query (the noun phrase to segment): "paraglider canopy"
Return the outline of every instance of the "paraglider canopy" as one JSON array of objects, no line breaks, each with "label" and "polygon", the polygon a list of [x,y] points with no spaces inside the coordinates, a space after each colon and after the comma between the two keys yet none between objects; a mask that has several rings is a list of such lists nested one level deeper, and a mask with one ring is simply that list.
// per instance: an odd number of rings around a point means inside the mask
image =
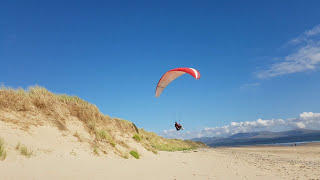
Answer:
[{"label": "paraglider canopy", "polygon": [[166,86],[174,80],[184,74],[187,73],[191,75],[196,79],[200,79],[200,73],[198,70],[191,68],[177,68],[169,71],[164,74],[159,81],[157,87],[156,86],[156,91],[155,96],[158,97],[159,97]]}]

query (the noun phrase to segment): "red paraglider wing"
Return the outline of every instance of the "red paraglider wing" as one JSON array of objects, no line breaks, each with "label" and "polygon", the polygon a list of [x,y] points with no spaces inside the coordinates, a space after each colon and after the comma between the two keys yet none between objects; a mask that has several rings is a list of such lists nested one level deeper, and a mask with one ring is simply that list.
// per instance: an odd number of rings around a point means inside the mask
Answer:
[{"label": "red paraglider wing", "polygon": [[159,97],[161,94],[163,90],[167,85],[180,76],[186,73],[190,74],[191,75],[196,79],[200,79],[200,73],[198,70],[191,68],[177,68],[169,71],[164,74],[159,81],[156,90],[156,97]]}]

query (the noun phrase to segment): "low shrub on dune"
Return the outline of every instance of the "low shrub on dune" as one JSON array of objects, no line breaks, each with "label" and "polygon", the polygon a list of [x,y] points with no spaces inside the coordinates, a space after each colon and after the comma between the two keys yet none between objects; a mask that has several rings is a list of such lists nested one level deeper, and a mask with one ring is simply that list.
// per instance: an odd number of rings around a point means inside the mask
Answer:
[{"label": "low shrub on dune", "polygon": [[141,156],[137,153],[139,152],[134,151],[130,151],[130,153],[134,158],[139,159],[140,157]]}]

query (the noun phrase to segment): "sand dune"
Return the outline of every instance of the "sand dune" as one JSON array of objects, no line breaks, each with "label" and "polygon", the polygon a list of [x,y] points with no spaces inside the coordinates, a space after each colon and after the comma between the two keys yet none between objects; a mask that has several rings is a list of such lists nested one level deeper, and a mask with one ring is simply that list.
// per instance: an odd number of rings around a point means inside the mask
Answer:
[{"label": "sand dune", "polygon": [[[191,149],[199,147],[207,147],[202,143],[197,143],[189,141],[166,139],[155,134],[138,127],[132,122],[118,118],[113,118],[100,112],[96,106],[77,97],[52,93],[44,88],[36,86],[32,87],[27,90],[20,89],[0,88],[0,138],[3,138],[8,152],[8,159],[15,158],[15,147],[18,143],[35,151],[36,156],[46,153],[55,154],[58,156],[63,156],[70,153],[74,154],[98,155],[111,157],[116,156],[124,158],[130,158],[130,152],[135,151],[142,154],[148,153],[149,151],[155,153],[159,150],[180,150]],[[1,159],[1,147],[0,145],[0,161]]]}]

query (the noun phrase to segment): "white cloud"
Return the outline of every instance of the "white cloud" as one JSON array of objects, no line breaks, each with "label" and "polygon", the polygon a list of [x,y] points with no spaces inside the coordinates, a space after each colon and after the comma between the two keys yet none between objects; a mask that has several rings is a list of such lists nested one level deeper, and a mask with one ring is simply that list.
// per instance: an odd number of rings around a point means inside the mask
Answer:
[{"label": "white cloud", "polygon": [[303,124],[305,123],[299,122],[295,124],[298,126],[296,127],[300,128],[304,128],[307,127]]},{"label": "white cloud", "polygon": [[299,36],[295,38],[290,41],[289,42],[288,44],[294,45],[304,42],[312,42],[314,37],[320,34],[320,24],[316,26],[310,30],[305,31],[304,33]]},{"label": "white cloud", "polygon": [[255,121],[236,122],[232,122],[228,125],[220,127],[209,127],[199,131],[189,132],[191,131],[177,131],[173,129],[163,131],[160,135],[161,135],[167,138],[176,138],[187,139],[205,137],[223,137],[232,135],[238,133],[249,132],[266,131],[264,130],[271,131],[290,130],[298,128],[312,129],[316,129],[320,130],[320,113],[306,112],[300,114],[297,118],[281,119],[273,119],[269,120],[259,119]]},{"label": "white cloud", "polygon": [[299,49],[298,51],[285,57],[285,60],[282,62],[276,63],[272,65],[269,69],[262,71],[257,74],[258,78],[262,79],[267,78],[288,74],[310,70],[316,70],[316,69],[320,64],[320,45],[318,44],[311,44],[313,45],[308,45]]},{"label": "white cloud", "polygon": [[310,36],[314,36],[320,34],[320,24],[316,26],[312,29],[310,30],[309,30],[304,33],[306,37],[307,35],[309,37]]},{"label": "white cloud", "polygon": [[290,41],[293,44],[299,46],[296,51],[284,57],[282,61],[273,64],[268,68],[257,73],[257,77],[261,79],[269,78],[282,75],[289,74],[306,71],[311,70],[316,70],[320,65],[320,41],[318,36],[320,35],[320,25],[317,25],[312,29],[305,32],[300,36]]}]

